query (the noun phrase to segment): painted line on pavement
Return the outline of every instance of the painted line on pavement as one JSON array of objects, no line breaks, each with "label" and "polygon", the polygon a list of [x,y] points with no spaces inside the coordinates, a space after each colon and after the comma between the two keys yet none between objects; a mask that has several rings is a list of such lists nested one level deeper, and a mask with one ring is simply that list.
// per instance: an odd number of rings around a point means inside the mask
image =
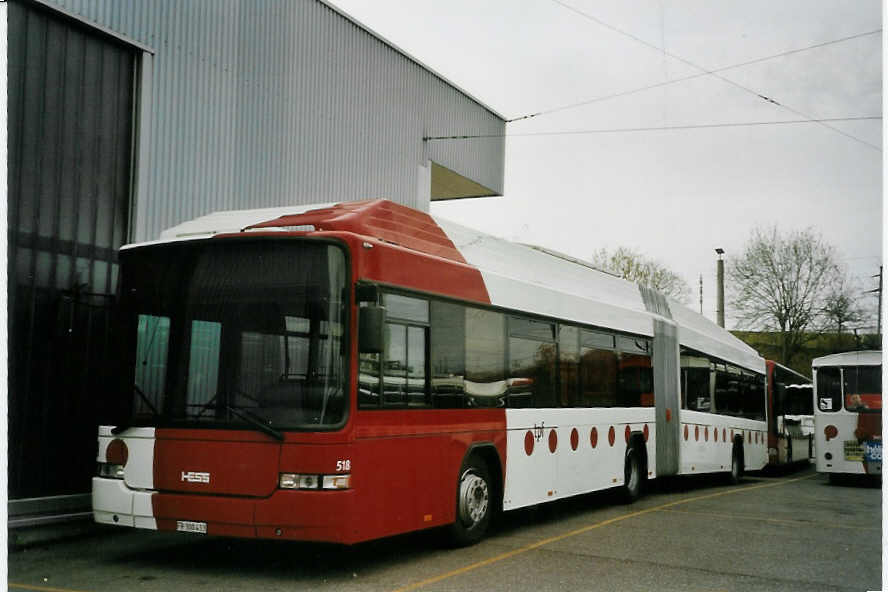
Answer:
[{"label": "painted line on pavement", "polygon": [[7,587],[41,592],[83,592],[77,590],[62,588],[39,586],[9,582]]}]

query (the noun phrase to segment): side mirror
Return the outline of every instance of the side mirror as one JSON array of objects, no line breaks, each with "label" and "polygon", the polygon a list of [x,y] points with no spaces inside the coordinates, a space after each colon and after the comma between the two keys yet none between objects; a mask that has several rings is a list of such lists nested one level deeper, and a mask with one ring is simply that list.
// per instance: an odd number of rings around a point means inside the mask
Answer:
[{"label": "side mirror", "polygon": [[359,337],[359,353],[367,353],[374,354],[383,352],[385,340],[384,338],[385,312],[385,308],[374,304],[359,308],[359,325],[358,329]]}]

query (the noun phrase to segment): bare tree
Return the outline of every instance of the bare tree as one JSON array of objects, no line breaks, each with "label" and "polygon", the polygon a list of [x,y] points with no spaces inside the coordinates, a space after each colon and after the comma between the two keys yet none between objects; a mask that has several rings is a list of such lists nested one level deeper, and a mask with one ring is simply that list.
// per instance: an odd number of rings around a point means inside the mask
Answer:
[{"label": "bare tree", "polygon": [[773,227],[769,229],[755,229],[740,258],[731,260],[728,273],[730,281],[731,303],[737,315],[739,327],[753,330],[775,331],[780,335],[781,362],[788,365],[807,340],[806,332],[819,329],[824,321],[824,312],[829,294],[841,278],[834,248],[810,229],[792,232],[785,236]]},{"label": "bare tree", "polygon": [[621,247],[610,253],[605,249],[600,249],[593,254],[591,262],[594,266],[627,280],[639,283],[654,289],[682,303],[687,303],[690,299],[690,288],[686,281],[678,275],[655,261],[647,258],[632,249]]},{"label": "bare tree", "polygon": [[860,323],[863,319],[864,313],[857,296],[860,292],[846,275],[840,274],[836,282],[827,291],[822,311],[826,327],[836,330],[840,342],[843,329],[853,323]]}]

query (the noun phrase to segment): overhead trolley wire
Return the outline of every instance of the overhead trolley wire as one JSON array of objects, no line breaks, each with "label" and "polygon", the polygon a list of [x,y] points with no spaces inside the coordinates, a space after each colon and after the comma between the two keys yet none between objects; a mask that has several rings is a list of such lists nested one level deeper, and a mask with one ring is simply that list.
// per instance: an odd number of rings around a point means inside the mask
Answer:
[{"label": "overhead trolley wire", "polygon": [[866,32],[787,51],[727,66],[682,77],[672,79],[628,90],[601,96],[540,111],[506,120],[506,124],[536,117],[622,97],[649,90],[667,86],[707,76],[714,73],[722,72],[747,66],[827,46],[881,33],[883,29],[879,28],[875,30]]},{"label": "overhead trolley wire", "polygon": [[786,125],[815,123],[820,124],[828,122],[881,120],[883,116],[860,116],[858,117],[848,117],[832,118],[773,121],[731,122],[650,127],[620,128],[607,128],[580,130],[499,134],[481,134],[423,137],[424,141],[490,138],[519,137],[526,136],[548,136],[640,132],[688,130],[700,129]]},{"label": "overhead trolley wire", "polygon": [[829,120],[817,119],[807,114],[763,94],[720,75],[714,70],[709,70],[690,61],[644,40],[630,33],[613,26],[560,0],[551,1],[599,25],[619,34],[629,38],[645,46],[694,68],[745,91],[808,120],[818,124],[877,151],[882,152],[881,147],[877,146],[828,124]]}]

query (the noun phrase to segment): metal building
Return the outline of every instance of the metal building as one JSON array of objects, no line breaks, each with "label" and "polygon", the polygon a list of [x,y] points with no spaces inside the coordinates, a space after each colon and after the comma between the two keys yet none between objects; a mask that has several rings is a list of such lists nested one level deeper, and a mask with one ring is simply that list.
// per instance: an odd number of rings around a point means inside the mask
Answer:
[{"label": "metal building", "polygon": [[[8,240],[10,525],[16,525],[19,516],[52,509],[63,514],[84,505],[94,467],[95,426],[101,417],[110,360],[109,341],[117,276],[116,251],[123,243],[152,239],[163,229],[211,211],[365,199],[380,197],[427,211],[430,200],[503,194],[504,118],[325,2],[315,0],[14,0],[9,3],[9,205]],[[426,142],[423,137],[475,133],[493,137],[457,142]]]}]

